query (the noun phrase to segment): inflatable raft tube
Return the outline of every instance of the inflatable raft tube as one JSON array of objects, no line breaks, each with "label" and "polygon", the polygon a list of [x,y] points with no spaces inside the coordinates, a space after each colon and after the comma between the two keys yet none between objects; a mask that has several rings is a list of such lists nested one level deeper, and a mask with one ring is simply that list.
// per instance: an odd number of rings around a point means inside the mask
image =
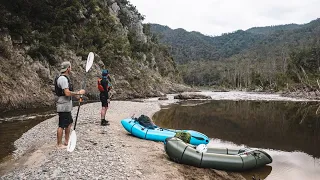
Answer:
[{"label": "inflatable raft tube", "polygon": [[166,138],[170,137],[174,137],[176,133],[181,131],[190,133],[191,135],[190,144],[195,145],[204,144],[208,144],[209,142],[209,138],[205,135],[199,132],[191,130],[178,130],[168,129],[157,127],[153,129],[150,129],[146,128],[140,124],[134,119],[128,118],[130,119],[125,119],[121,120],[121,123],[126,130],[133,135],[142,139],[157,141],[161,141],[164,142]]},{"label": "inflatable raft tube", "polygon": [[174,161],[179,163],[184,164],[205,168],[210,168],[222,170],[233,171],[243,171],[260,167],[264,166],[272,162],[271,156],[265,152],[261,150],[246,149],[239,149],[217,148],[208,148],[206,152],[201,153],[196,151],[196,147],[186,143],[181,140],[177,138],[167,138],[165,142],[165,150],[168,156]]}]

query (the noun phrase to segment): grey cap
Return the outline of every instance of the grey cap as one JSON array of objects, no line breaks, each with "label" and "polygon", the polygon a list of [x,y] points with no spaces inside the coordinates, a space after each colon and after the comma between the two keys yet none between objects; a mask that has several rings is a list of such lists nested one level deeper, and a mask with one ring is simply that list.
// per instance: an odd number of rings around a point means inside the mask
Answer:
[{"label": "grey cap", "polygon": [[61,65],[60,71],[61,73],[66,72],[69,67],[71,67],[71,63],[68,61],[64,61],[66,62],[62,62]]}]

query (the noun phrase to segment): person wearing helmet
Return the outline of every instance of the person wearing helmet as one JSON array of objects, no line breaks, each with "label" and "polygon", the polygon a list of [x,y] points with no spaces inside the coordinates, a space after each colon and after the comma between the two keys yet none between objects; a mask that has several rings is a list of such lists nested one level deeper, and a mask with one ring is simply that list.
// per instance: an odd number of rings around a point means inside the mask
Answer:
[{"label": "person wearing helmet", "polygon": [[109,120],[108,122],[105,118],[108,107],[108,105],[110,102],[109,92],[111,88],[111,78],[110,78],[108,70],[104,69],[103,71],[102,69],[102,76],[98,81],[98,88],[100,92],[100,100],[102,105],[101,112],[101,126],[104,126],[109,125]]}]

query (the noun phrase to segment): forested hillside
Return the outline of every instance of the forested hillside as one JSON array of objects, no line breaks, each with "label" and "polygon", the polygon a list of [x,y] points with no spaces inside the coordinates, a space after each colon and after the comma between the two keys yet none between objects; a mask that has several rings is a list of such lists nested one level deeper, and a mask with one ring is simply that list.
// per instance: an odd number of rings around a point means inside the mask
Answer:
[{"label": "forested hillside", "polygon": [[270,26],[262,27],[254,27],[247,30],[246,31],[251,33],[260,34],[264,34],[266,35],[274,33],[277,31],[282,31],[298,29],[298,28],[303,27],[303,26],[296,24],[289,24],[285,25]]},{"label": "forested hillside", "polygon": [[173,56],[179,64],[184,79],[188,84],[204,86],[216,85],[234,89],[235,88],[257,90],[292,90],[304,88],[309,89],[315,89],[319,86],[317,82],[320,66],[320,19],[318,19],[306,24],[300,25],[293,24],[277,26],[259,27],[251,28],[246,31],[241,30],[231,33],[224,34],[220,36],[212,37],[206,36],[199,33],[184,31],[184,35],[177,38],[171,35],[184,30],[180,29],[173,30],[167,27],[161,28],[161,25],[151,25],[154,33],[159,34],[160,41],[169,46]]},{"label": "forested hillside", "polygon": [[[297,45],[302,47],[303,46],[312,43],[310,39],[316,36],[319,30],[319,19],[303,25],[292,24],[275,26],[259,27],[251,28],[245,31],[240,30],[230,33],[225,33],[220,36],[213,37],[204,35],[198,32],[189,32],[180,28],[174,30],[168,27],[157,24],[150,24],[152,32],[158,35],[160,42],[164,43],[170,47],[170,51],[177,62],[182,63],[195,60],[217,60],[239,54],[252,49],[256,49],[262,46],[271,47],[283,45],[296,47]],[[289,51],[289,48],[284,49]]]},{"label": "forested hillside", "polygon": [[84,65],[89,51],[95,52],[95,63],[88,75],[87,93],[91,97],[95,97],[98,92],[96,82],[102,68],[108,68],[113,79],[114,93],[114,98],[130,98],[152,96],[179,90],[180,86],[175,84],[181,81],[175,64],[166,47],[155,41],[152,36],[149,25],[141,24],[144,18],[130,2],[126,0],[44,0],[12,0],[8,1],[1,1],[0,8],[0,110],[5,110],[18,108],[35,107],[54,104],[53,97],[51,90],[52,81],[58,73],[60,63],[65,60],[71,61],[73,68],[72,78],[76,87],[79,88],[84,74]]},{"label": "forested hillside", "polygon": [[188,32],[181,28],[173,30],[166,26],[162,26],[157,24],[151,24],[151,31],[158,35],[160,42],[165,44],[169,46],[170,50],[176,62],[183,64],[183,63],[195,60],[218,60],[221,58],[226,58],[238,53],[251,47],[256,43],[262,40],[264,36],[259,34],[250,33],[245,31],[240,30],[233,33],[228,33],[221,36],[212,37],[210,36],[206,36],[198,32]]}]

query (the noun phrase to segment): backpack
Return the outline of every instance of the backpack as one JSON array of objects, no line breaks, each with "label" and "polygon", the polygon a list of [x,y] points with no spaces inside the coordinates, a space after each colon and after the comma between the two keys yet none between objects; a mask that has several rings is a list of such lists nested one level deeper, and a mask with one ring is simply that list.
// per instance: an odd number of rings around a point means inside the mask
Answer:
[{"label": "backpack", "polygon": [[135,118],[135,120],[139,122],[140,125],[144,126],[144,127],[149,129],[153,129],[157,128],[157,127],[148,116],[142,115],[138,118]]},{"label": "backpack", "polygon": [[[98,81],[98,89],[100,92],[104,92],[105,91],[101,83],[102,79],[103,78],[99,78]],[[109,92],[112,86],[108,80],[107,81],[107,86],[106,88]]]},{"label": "backpack", "polygon": [[73,86],[68,76],[64,75],[60,75],[56,76],[56,77],[54,81],[55,90],[55,94],[58,96],[65,96],[64,91],[63,89],[58,86],[57,82],[59,77],[62,76],[66,77],[68,81],[69,89],[71,91],[73,91]]}]

